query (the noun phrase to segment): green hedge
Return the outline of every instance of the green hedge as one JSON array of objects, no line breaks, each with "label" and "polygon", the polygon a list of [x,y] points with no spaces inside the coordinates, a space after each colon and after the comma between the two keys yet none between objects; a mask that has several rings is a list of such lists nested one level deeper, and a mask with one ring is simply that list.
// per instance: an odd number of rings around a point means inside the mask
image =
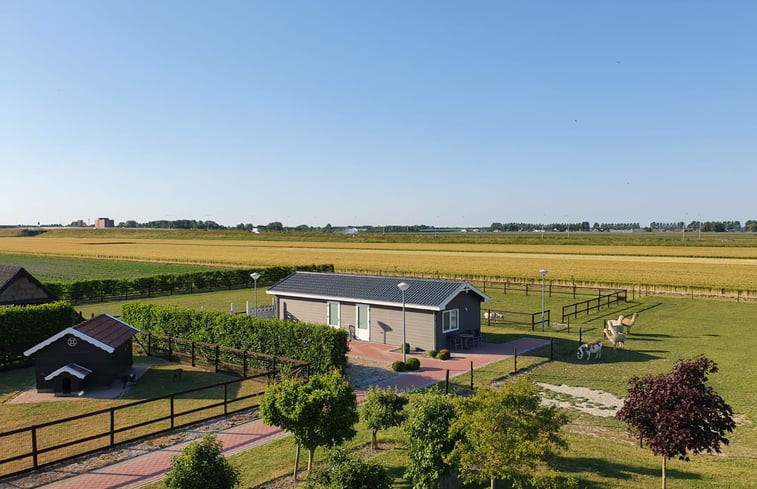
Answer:
[{"label": "green hedge", "polygon": [[326,325],[285,321],[224,313],[141,303],[130,303],[122,306],[122,320],[142,330],[172,336],[273,355],[289,357],[310,363],[312,372],[324,372],[333,366],[343,370],[347,366],[348,336],[347,331],[335,329]]},{"label": "green hedge", "polygon": [[334,272],[334,265],[326,264],[324,265],[308,265],[293,267],[277,266],[260,269],[244,269],[218,270],[177,274],[166,274],[130,279],[81,280],[68,283],[43,283],[47,288],[58,297],[76,303],[80,301],[103,301],[107,298],[120,298],[127,299],[131,296],[150,296],[158,294],[182,293],[227,288],[251,287],[254,283],[249,274],[255,271],[261,274],[258,284],[272,284],[296,271]]},{"label": "green hedge", "polygon": [[39,305],[0,307],[0,365],[7,365],[23,357],[24,351],[62,330],[75,324],[79,316],[70,304],[63,302],[57,302]]}]

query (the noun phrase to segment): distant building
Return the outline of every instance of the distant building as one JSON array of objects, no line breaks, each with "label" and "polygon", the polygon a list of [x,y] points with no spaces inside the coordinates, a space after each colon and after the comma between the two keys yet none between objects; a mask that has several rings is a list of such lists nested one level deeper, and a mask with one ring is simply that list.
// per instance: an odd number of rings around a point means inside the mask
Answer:
[{"label": "distant building", "polygon": [[115,227],[114,224],[114,220],[109,218],[98,218],[95,222],[95,228],[98,229],[111,228]]},{"label": "distant building", "polygon": [[76,227],[85,227],[86,224],[83,219],[78,219],[76,222]]}]

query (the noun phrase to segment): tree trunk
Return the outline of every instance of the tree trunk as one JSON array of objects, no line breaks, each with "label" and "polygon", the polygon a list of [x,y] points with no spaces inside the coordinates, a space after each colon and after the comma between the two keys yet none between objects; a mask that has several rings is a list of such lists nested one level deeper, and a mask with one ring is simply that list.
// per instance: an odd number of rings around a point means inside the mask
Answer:
[{"label": "tree trunk", "polygon": [[490,489],[495,489],[495,479],[496,478],[492,477],[490,479]]},{"label": "tree trunk", "polygon": [[662,489],[666,489],[666,472],[667,458],[664,454],[663,456],[662,465]]},{"label": "tree trunk", "polygon": [[315,448],[310,448],[308,453],[308,457],[307,472],[309,476],[313,464]]},{"label": "tree trunk", "polygon": [[293,479],[296,483],[297,480],[298,466],[299,465],[300,451],[301,448],[299,444],[297,444],[296,449],[295,464],[294,466]]},{"label": "tree trunk", "polygon": [[377,436],[377,431],[376,429],[372,429],[371,445],[371,449],[375,450],[377,447],[377,440],[376,442]]}]

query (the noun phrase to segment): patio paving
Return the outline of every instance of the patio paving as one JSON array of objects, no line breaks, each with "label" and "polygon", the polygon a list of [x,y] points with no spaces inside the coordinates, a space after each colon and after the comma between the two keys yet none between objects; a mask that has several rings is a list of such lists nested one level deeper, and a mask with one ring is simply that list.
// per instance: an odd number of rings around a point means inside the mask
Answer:
[{"label": "patio paving", "polygon": [[[548,345],[550,340],[534,338],[523,338],[503,344],[483,344],[472,349],[452,353],[451,359],[443,361],[421,356],[421,370],[399,374],[376,384],[382,387],[394,387],[403,391],[423,387],[445,379],[447,369],[452,377],[468,372],[472,363],[477,368],[512,356],[514,352],[523,353]],[[161,479],[170,468],[171,456],[178,455],[188,442],[153,451],[106,467],[44,485],[38,486],[50,489],[107,489],[111,488],[128,489],[141,487]],[[223,452],[226,457],[289,435],[277,428],[264,425],[259,419],[216,433],[223,444]],[[388,365],[402,357],[401,352],[391,352],[394,346],[352,341],[349,356],[353,358],[366,358],[376,361],[386,361]],[[365,391],[358,391],[358,400],[364,397]],[[23,487],[17,485],[9,487]]]}]

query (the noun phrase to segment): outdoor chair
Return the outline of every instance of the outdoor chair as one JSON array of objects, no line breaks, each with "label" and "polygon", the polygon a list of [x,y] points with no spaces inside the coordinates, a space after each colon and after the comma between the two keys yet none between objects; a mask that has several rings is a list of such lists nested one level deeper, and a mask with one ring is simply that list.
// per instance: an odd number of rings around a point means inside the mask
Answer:
[{"label": "outdoor chair", "polygon": [[449,338],[450,345],[451,349],[456,350],[460,350],[464,349],[464,338],[458,335],[451,335]]},{"label": "outdoor chair", "polygon": [[483,343],[483,338],[480,329],[478,330],[474,330],[472,333],[473,335],[471,343],[472,346],[477,346]]}]

